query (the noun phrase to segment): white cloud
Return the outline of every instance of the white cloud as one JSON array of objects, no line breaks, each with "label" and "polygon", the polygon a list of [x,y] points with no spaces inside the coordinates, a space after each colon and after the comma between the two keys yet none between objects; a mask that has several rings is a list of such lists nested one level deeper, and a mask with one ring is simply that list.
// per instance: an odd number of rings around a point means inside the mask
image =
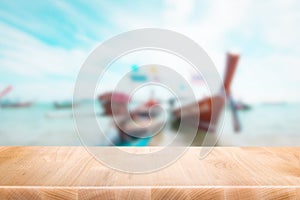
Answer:
[{"label": "white cloud", "polygon": [[[207,8],[206,15],[197,19],[192,19],[188,22],[179,22],[168,26],[168,18],[165,23],[169,28],[185,34],[197,42],[202,45],[215,62],[218,69],[222,74],[225,64],[225,52],[234,48],[240,49],[242,54],[237,73],[233,86],[235,95],[250,101],[260,101],[266,99],[281,99],[289,101],[295,99],[300,100],[300,85],[299,75],[300,57],[300,27],[298,24],[300,21],[299,2],[295,1],[282,1],[278,0],[270,1],[224,1],[218,0],[210,2]],[[229,33],[236,33],[238,36],[250,39],[255,43],[244,43],[243,41],[232,43],[232,41],[239,41],[229,37]],[[248,51],[253,47],[265,53],[262,55],[244,51]],[[194,12],[201,12],[201,8],[194,8]],[[258,39],[266,43],[265,45],[256,40]],[[177,17],[182,16],[179,12]],[[253,39],[251,37],[260,37]]]},{"label": "white cloud", "polygon": [[[47,98],[47,96],[52,96],[51,93],[56,93],[55,90],[63,90],[68,94],[65,83],[69,81],[62,81],[60,87],[57,87],[56,81],[59,82],[62,80],[55,80],[55,77],[59,78],[69,77],[67,78],[75,80],[78,71],[87,54],[87,53],[80,49],[75,49],[67,50],[62,48],[54,47],[45,44],[33,37],[25,33],[1,23],[0,24],[0,37],[5,39],[0,40],[0,44],[2,47],[0,50],[1,54],[0,63],[2,72],[8,72],[16,75],[9,78],[12,83],[6,82],[1,84],[11,84],[18,83],[22,85],[17,87],[13,92],[15,96],[27,96],[28,94],[32,94],[32,98],[39,97]],[[22,83],[15,79],[20,76],[23,78],[34,81],[34,84]],[[46,77],[50,75],[53,79],[53,87]],[[42,90],[38,90],[39,86],[44,84],[50,87],[46,87]],[[18,88],[24,88],[21,90],[15,91]],[[47,90],[47,92],[43,91]]]},{"label": "white cloud", "polygon": [[188,0],[184,1],[178,0],[165,0],[165,6],[166,6],[163,16],[167,21],[173,24],[183,23],[190,18],[194,8],[194,4],[195,4],[194,0]]},{"label": "white cloud", "polygon": [[[129,6],[125,9],[113,3],[101,2],[94,3],[93,8],[97,11],[101,6],[106,8],[105,16],[111,23],[109,27],[96,19],[92,19],[87,16],[83,16],[78,12],[78,8],[64,2],[56,2],[58,8],[62,10],[78,30],[74,33],[79,40],[89,44],[96,44],[89,36],[88,31],[95,35],[100,35],[106,39],[120,32],[139,28],[152,27],[171,29],[186,35],[201,45],[208,53],[215,63],[220,73],[223,73],[225,62],[225,51],[235,48],[240,49],[242,54],[234,87],[236,95],[246,99],[278,98],[278,91],[272,90],[264,91],[267,86],[252,90],[250,82],[255,76],[259,83],[273,84],[280,88],[293,88],[298,94],[296,84],[300,85],[299,75],[300,36],[300,28],[298,24],[300,20],[300,6],[298,0],[288,0],[256,1],[246,0],[242,1],[234,0],[230,1],[214,0],[204,4],[192,0],[184,1],[174,1],[166,0],[161,8],[149,12],[137,11]],[[89,52],[81,47],[68,50],[57,47],[52,47],[41,42],[32,36],[1,23],[0,28],[0,37],[6,39],[1,39],[1,68],[24,76],[42,78],[50,74],[55,74],[61,76],[75,76],[81,64]],[[290,98],[298,98],[295,94],[291,95],[291,89],[280,89],[281,95]],[[235,39],[233,33],[244,40]],[[139,9],[148,9],[146,6]],[[82,29],[80,24],[85,24]],[[260,84],[255,84],[257,88]]]},{"label": "white cloud", "polygon": [[1,31],[0,36],[6,39],[0,41],[1,45],[8,47],[6,48],[1,48],[0,51],[3,56],[1,59],[2,67],[6,68],[12,71],[17,74],[21,72],[30,75],[37,75],[41,76],[46,75],[49,73],[56,73],[60,75],[73,75],[78,69],[83,60],[87,53],[79,49],[74,49],[68,50],[61,48],[53,46],[53,47],[43,43],[42,42],[27,34],[16,29],[11,28],[4,24],[0,24]]}]

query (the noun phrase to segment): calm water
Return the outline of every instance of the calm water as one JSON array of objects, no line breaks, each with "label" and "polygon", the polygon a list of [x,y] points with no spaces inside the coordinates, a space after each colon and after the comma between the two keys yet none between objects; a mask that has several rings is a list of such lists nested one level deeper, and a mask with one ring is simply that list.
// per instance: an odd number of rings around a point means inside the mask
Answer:
[{"label": "calm water", "polygon": [[[29,108],[22,108],[18,109],[8,108],[0,108],[0,145],[81,145],[79,138],[78,138],[71,110],[55,110],[51,104],[40,104]],[[234,133],[232,126],[231,112],[226,108],[223,131],[221,135],[220,145],[240,145],[247,146],[259,145],[284,146],[289,145],[298,146],[300,143],[300,104],[284,104],[280,105],[254,105],[250,111],[240,111],[239,114],[243,129],[240,133]],[[99,138],[91,138],[95,141],[94,145],[103,144],[103,139]],[[108,118],[106,121],[109,122]]]}]

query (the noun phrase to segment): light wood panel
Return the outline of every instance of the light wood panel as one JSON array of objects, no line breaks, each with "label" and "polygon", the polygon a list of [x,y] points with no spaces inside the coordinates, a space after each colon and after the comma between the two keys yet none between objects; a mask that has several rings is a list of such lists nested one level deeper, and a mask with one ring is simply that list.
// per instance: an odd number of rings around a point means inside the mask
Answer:
[{"label": "light wood panel", "polygon": [[[287,147],[278,148],[254,147],[215,147],[211,153],[203,160],[199,159],[200,147],[192,147],[174,164],[157,172],[144,174],[131,174],[119,172],[108,168],[94,159],[83,147],[0,147],[0,199],[93,199],[97,198],[120,199],[126,198],[133,199],[200,199],[242,199],[266,199],[281,198],[300,199],[300,147],[293,148]],[[152,146],[143,148],[126,148],[126,151],[142,152],[153,151]],[[109,151],[109,147],[95,147],[99,148],[105,148]]]}]

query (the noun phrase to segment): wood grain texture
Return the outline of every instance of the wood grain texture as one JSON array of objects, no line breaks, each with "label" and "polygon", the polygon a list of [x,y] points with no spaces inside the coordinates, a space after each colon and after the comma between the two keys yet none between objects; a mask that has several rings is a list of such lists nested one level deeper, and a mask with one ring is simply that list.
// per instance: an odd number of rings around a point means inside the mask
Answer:
[{"label": "wood grain texture", "polygon": [[[119,172],[108,168],[96,160],[82,147],[0,147],[0,199],[275,199],[300,199],[300,147],[267,148],[263,147],[215,147],[211,153],[203,160],[199,159],[200,147],[192,147],[174,164],[157,172],[144,174],[131,174]],[[152,151],[150,146],[143,148],[126,148],[126,151],[143,152]],[[96,147],[100,148],[107,148],[111,147]]]}]

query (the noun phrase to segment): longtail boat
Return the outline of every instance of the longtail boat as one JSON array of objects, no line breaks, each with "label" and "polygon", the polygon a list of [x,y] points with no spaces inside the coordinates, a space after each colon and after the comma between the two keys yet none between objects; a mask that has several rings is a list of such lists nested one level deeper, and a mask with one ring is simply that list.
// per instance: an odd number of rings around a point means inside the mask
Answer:
[{"label": "longtail boat", "polygon": [[[115,126],[119,133],[120,137],[119,143],[114,145],[129,146],[131,145],[136,146],[141,146],[141,145],[137,145],[140,140],[141,144],[146,145],[150,142],[151,138],[146,136],[153,130],[157,131],[157,127],[163,127],[162,123],[166,123],[159,116],[159,110],[149,117],[149,108],[160,103],[150,99],[145,103],[128,113],[128,105],[130,101],[130,97],[126,94],[118,92],[118,93],[109,92],[99,96],[98,99],[104,110],[104,115],[110,117],[114,116],[114,119],[117,119]],[[230,88],[240,55],[228,53],[224,79],[223,84],[219,93],[213,96],[202,99],[197,102],[189,104],[171,111],[172,115],[172,123],[188,123],[188,125],[195,126],[199,131],[210,132],[215,132],[216,130],[221,113],[225,105],[226,99],[228,99],[231,107],[233,117],[234,129],[238,132],[241,128],[237,114],[236,105],[232,97]],[[188,120],[198,118],[198,121]],[[199,140],[198,142],[196,145],[200,145]],[[194,108],[198,105],[198,109]]]}]

